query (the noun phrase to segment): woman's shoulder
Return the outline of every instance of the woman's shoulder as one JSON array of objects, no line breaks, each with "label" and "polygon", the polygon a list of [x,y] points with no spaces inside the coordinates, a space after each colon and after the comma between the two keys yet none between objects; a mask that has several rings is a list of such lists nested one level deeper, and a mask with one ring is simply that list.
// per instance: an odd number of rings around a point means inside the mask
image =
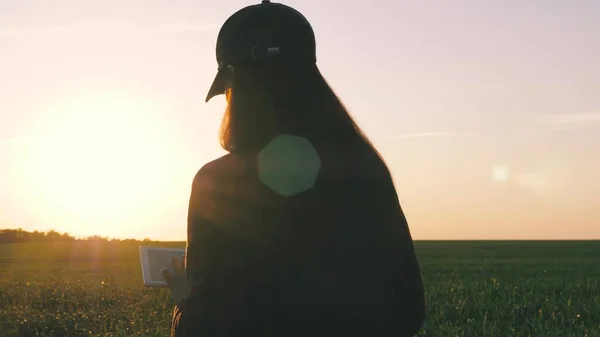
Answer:
[{"label": "woman's shoulder", "polygon": [[248,170],[252,165],[247,164],[243,157],[227,154],[204,165],[194,177],[190,202],[190,215],[196,218],[222,224],[230,224],[248,217],[248,208],[265,198],[264,189]]},{"label": "woman's shoulder", "polygon": [[241,176],[254,166],[249,154],[240,156],[229,153],[211,161],[202,166],[197,172],[194,178],[194,183],[208,179],[215,179],[222,180],[228,178],[235,178]]},{"label": "woman's shoulder", "polygon": [[302,142],[302,137],[284,136],[276,138],[263,148],[258,151],[247,151],[242,153],[228,154],[218,158],[206,164],[199,170],[194,179],[194,184],[198,186],[222,186],[229,183],[253,190],[260,190],[266,195],[273,194],[282,197],[295,196],[312,189],[321,172],[321,158],[309,142]]}]

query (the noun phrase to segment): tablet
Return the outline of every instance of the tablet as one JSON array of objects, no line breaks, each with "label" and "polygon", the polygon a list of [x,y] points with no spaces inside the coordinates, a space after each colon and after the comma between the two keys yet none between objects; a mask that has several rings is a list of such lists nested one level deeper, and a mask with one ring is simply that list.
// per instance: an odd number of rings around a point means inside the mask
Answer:
[{"label": "tablet", "polygon": [[140,246],[140,256],[144,286],[149,287],[167,287],[167,283],[161,273],[164,268],[167,267],[172,257],[177,257],[180,261],[184,258],[185,252],[185,248],[172,248],[148,247]]}]

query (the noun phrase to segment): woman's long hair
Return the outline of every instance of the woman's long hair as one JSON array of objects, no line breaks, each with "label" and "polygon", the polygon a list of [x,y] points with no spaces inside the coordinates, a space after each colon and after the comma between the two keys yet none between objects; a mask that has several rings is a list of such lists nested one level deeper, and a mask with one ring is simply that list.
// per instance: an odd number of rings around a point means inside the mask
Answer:
[{"label": "woman's long hair", "polygon": [[[315,64],[280,63],[235,67],[232,88],[227,92],[228,106],[221,126],[220,141],[223,148],[232,154],[256,153],[278,135],[286,134],[304,137],[310,141],[321,157],[320,179],[302,201],[303,208],[296,208],[292,202],[287,216],[275,228],[285,228],[285,233],[278,232],[277,241],[283,251],[292,252],[297,248],[299,256],[307,259],[309,267],[285,272],[285,262],[269,272],[295,276],[291,284],[303,284],[298,289],[282,293],[280,301],[282,307],[330,301],[319,308],[305,308],[304,315],[313,311],[317,318],[322,309],[322,317],[335,314],[344,319],[355,316],[375,322],[373,326],[380,326],[385,321],[397,326],[398,331],[409,328],[417,331],[422,321],[419,295],[422,289],[418,266],[407,224],[401,209],[391,175],[384,161],[323,77]],[[279,297],[272,290],[265,290],[264,296]],[[296,296],[295,300],[284,301],[284,296]],[[312,273],[308,271],[318,267],[323,273]],[[276,259],[284,259],[285,254],[273,254]],[[396,295],[379,289],[395,289]],[[334,272],[328,282],[328,272]],[[398,321],[398,316],[407,319]]]},{"label": "woman's long hair", "polygon": [[371,146],[370,142],[357,125],[344,106],[323,77],[315,64],[301,64],[285,62],[237,67],[234,72],[232,87],[228,93],[228,107],[221,127],[220,142],[225,150],[233,153],[262,148],[270,140],[280,134],[292,134],[305,137],[317,144],[340,145],[355,145],[360,143]]}]

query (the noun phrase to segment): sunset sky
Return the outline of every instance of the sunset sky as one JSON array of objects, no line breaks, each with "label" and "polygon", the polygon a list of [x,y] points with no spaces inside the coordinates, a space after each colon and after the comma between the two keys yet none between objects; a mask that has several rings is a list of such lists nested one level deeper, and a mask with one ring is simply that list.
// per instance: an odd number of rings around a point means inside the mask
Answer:
[{"label": "sunset sky", "polygon": [[[389,164],[414,239],[600,239],[600,0],[406,1],[291,0],[285,3],[299,9],[311,22],[316,33],[318,66]],[[216,72],[215,43],[219,27],[235,10],[260,1],[72,0],[4,0],[0,2],[0,228],[65,231],[77,236],[99,235],[111,237],[186,240],[186,214],[192,178],[201,165],[224,154],[216,138],[225,103],[223,96],[204,104],[205,95]]]}]

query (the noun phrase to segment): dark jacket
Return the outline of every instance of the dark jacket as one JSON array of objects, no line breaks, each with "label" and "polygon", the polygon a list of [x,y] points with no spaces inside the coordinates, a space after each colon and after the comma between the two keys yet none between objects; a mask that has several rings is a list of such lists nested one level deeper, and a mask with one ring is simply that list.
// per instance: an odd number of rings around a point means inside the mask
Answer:
[{"label": "dark jacket", "polygon": [[188,278],[194,285],[192,296],[175,309],[172,325],[172,336],[230,337],[357,336],[412,336],[418,332],[424,320],[425,303],[422,280],[410,233],[388,170],[376,154],[368,151],[361,154],[327,154],[320,150],[321,170],[313,188],[294,196],[284,197],[260,182],[256,154],[226,155],[204,166],[194,178],[189,206],[187,251],[186,258]]}]

